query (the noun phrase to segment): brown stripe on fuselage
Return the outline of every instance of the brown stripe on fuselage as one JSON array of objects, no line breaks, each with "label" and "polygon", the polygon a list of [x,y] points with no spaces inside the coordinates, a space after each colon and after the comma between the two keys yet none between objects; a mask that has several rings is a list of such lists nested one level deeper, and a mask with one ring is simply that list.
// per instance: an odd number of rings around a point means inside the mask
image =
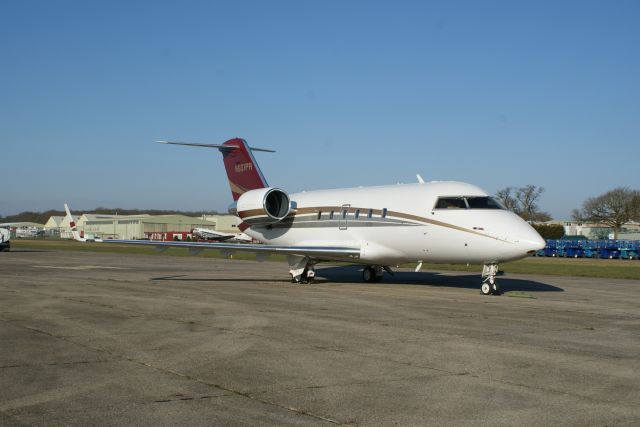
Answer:
[{"label": "brown stripe on fuselage", "polygon": [[265,210],[263,209],[250,209],[252,210],[239,211],[237,215],[241,218],[245,218],[255,216],[260,216],[265,214]]},{"label": "brown stripe on fuselage", "polygon": [[[504,242],[508,241],[459,226],[441,221],[402,212],[387,210],[387,217],[399,218],[411,221],[439,226],[488,238]],[[320,206],[318,207],[310,207],[298,208],[292,211],[283,221],[290,223],[294,221],[296,216],[315,214],[319,212],[325,213],[333,212],[339,216],[344,208],[342,206]],[[369,210],[371,210],[373,216],[382,217],[383,209],[374,209],[350,206],[349,208],[345,208],[350,213],[354,213],[359,209],[361,217],[358,220],[351,218],[346,219],[349,221],[358,221],[367,219]],[[237,213],[242,219],[251,216],[259,216],[264,214],[264,209],[253,209]],[[252,225],[253,226],[276,225],[264,222]]]}]

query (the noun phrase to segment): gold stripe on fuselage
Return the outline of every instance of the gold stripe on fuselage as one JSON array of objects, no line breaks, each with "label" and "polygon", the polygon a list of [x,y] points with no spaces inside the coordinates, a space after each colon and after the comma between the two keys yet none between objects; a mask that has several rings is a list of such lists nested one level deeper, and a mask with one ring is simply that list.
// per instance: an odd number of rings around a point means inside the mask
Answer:
[{"label": "gold stripe on fuselage", "polygon": [[[355,214],[359,209],[361,217],[359,219],[347,218],[348,223],[369,219],[368,214],[371,209],[372,217],[378,219],[383,215],[383,210],[357,207],[327,206],[321,206],[319,207],[309,207],[294,209],[283,221],[282,226],[287,226],[300,221],[296,221],[296,217],[307,216],[313,214],[334,212],[335,217],[332,221],[339,221],[343,210],[347,210],[348,214]],[[416,215],[395,211],[387,210],[386,218],[409,220],[411,223],[400,223],[392,224],[397,226],[410,225],[422,225],[429,224],[447,228],[504,242],[508,241],[460,226]],[[250,210],[238,212],[240,218],[254,217],[252,226],[265,226],[269,225],[275,227],[280,223],[273,224],[266,221],[264,223],[256,222],[256,218],[264,216],[266,218],[264,209],[253,209]],[[380,225],[373,222],[367,225],[373,227]],[[326,218],[322,218],[317,221],[326,221]]]}]

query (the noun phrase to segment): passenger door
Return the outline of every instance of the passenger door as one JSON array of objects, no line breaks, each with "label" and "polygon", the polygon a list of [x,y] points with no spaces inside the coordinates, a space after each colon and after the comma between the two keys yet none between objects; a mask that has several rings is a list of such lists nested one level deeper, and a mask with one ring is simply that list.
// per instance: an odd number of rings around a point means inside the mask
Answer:
[{"label": "passenger door", "polygon": [[341,230],[347,230],[348,226],[348,216],[350,205],[351,204],[343,204],[341,208],[339,215],[338,223],[340,231]]}]

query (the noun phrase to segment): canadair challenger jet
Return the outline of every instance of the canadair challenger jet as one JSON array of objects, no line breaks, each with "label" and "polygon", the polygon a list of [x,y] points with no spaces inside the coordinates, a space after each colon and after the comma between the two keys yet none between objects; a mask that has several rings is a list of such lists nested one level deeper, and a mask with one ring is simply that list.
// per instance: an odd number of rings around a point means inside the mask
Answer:
[{"label": "canadair challenger jet", "polygon": [[[236,137],[220,145],[162,141],[161,143],[218,149],[222,154],[234,202],[228,211],[241,219],[240,230],[263,244],[246,244],[134,240],[104,240],[105,243],[120,243],[166,247],[185,247],[196,253],[204,249],[216,249],[227,255],[240,251],[256,253],[259,260],[264,260],[271,254],[286,254],[293,283],[312,282],[315,276],[314,265],[326,261],[339,261],[364,265],[362,276],[365,282],[379,282],[385,271],[391,273],[390,266],[405,263],[417,263],[417,272],[424,262],[473,264],[483,264],[481,294],[500,294],[496,278],[499,263],[523,258],[545,246],[545,242],[527,222],[508,210],[477,186],[460,182],[425,182],[418,176],[419,183],[313,191],[290,194],[279,188],[269,186],[253,156],[253,151],[273,151],[249,147],[245,140]],[[75,239],[82,240],[74,224],[71,225]]]}]

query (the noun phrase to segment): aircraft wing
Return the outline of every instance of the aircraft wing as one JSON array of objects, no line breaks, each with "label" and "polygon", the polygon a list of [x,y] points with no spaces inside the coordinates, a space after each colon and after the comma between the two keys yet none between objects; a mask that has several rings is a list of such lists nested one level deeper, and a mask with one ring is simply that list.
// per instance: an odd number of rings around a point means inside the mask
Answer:
[{"label": "aircraft wing", "polygon": [[[96,239],[95,242],[111,244],[126,244],[148,246],[153,246],[162,250],[171,247],[187,248],[193,253],[198,253],[204,250],[219,250],[222,254],[230,255],[236,252],[244,252],[255,253],[259,259],[263,259],[267,256],[271,254],[293,255],[302,256],[318,259],[340,260],[351,259],[355,260],[360,258],[360,247],[336,246],[293,246],[238,243],[210,242],[166,241],[140,240]],[[75,240],[85,242],[87,239],[80,236],[67,204],[64,206],[67,215],[70,219],[70,223],[72,234]]]},{"label": "aircraft wing", "polygon": [[152,246],[162,249],[172,247],[187,248],[194,252],[199,252],[203,250],[218,250],[225,254],[232,254],[235,252],[246,252],[265,255],[274,254],[307,256],[311,258],[332,259],[346,259],[344,258],[357,259],[360,257],[360,247],[336,246],[295,246],[252,244],[246,244],[197,242],[173,241],[133,240],[115,240],[105,239],[102,243]]}]

